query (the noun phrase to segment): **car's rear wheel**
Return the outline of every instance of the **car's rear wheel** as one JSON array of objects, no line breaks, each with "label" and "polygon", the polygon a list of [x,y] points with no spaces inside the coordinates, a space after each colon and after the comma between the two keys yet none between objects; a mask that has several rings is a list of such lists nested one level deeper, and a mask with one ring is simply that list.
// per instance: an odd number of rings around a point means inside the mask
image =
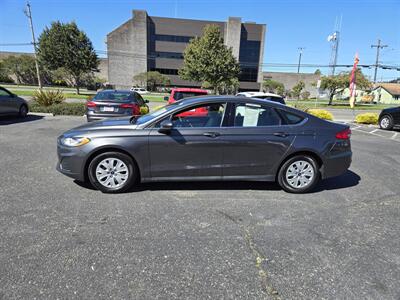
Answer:
[{"label": "car's rear wheel", "polygon": [[320,178],[320,173],[319,169],[318,164],[314,158],[310,156],[306,155],[296,155],[296,156],[289,158],[282,166],[279,171],[278,176],[278,182],[281,187],[286,191],[292,193],[303,193],[311,191],[315,186],[318,182]]},{"label": "car's rear wheel", "polygon": [[381,129],[386,130],[390,130],[394,127],[393,120],[390,115],[384,115],[380,118],[379,123],[379,125]]},{"label": "car's rear wheel", "polygon": [[138,171],[136,166],[131,157],[123,153],[117,152],[108,152],[97,155],[90,163],[88,169],[88,176],[92,185],[99,190],[105,193],[119,193],[127,190],[135,183],[138,176]]},{"label": "car's rear wheel", "polygon": [[27,105],[23,104],[23,106],[22,104],[19,110],[19,116],[20,118],[24,118],[26,117],[28,113],[28,109]]}]

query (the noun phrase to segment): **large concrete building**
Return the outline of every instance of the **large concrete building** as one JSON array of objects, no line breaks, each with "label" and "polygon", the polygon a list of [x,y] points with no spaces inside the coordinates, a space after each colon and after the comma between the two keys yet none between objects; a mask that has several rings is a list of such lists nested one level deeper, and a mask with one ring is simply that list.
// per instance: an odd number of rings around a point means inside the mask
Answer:
[{"label": "large concrete building", "polygon": [[284,84],[285,90],[292,90],[295,85],[300,81],[302,81],[305,83],[305,87],[303,91],[307,91],[310,92],[310,97],[313,98],[317,97],[318,91],[316,85],[317,81],[322,77],[318,74],[306,73],[301,73],[275,72],[263,72],[263,80],[271,79],[280,83]]},{"label": "large concrete building", "polygon": [[118,88],[126,88],[132,86],[132,79],[134,75],[149,71],[157,71],[170,77],[172,86],[199,86],[199,83],[182,80],[178,75],[178,70],[182,67],[184,50],[193,37],[202,35],[205,25],[212,24],[219,26],[226,45],[231,47],[241,66],[240,81],[240,90],[259,90],[263,78],[261,66],[263,59],[264,41],[266,25],[249,22],[242,22],[240,18],[230,16],[226,22],[191,20],[149,16],[146,11],[134,10],[132,18],[107,35],[108,65],[108,82]]}]

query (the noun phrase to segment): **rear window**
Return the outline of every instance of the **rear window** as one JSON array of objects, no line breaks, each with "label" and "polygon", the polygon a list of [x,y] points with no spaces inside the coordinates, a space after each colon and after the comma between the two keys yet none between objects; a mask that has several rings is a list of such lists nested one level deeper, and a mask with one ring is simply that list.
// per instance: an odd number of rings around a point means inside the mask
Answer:
[{"label": "rear window", "polygon": [[133,93],[127,92],[100,92],[92,99],[95,101],[103,101],[120,102],[124,102],[133,101],[134,99]]},{"label": "rear window", "polygon": [[297,124],[303,121],[304,118],[298,115],[291,113],[288,112],[283,110],[278,110],[278,111],[282,116],[287,124],[291,125],[296,124]]},{"label": "rear window", "polygon": [[181,100],[185,98],[198,96],[205,95],[208,93],[190,92],[175,92],[174,95],[174,99],[177,100]]}]

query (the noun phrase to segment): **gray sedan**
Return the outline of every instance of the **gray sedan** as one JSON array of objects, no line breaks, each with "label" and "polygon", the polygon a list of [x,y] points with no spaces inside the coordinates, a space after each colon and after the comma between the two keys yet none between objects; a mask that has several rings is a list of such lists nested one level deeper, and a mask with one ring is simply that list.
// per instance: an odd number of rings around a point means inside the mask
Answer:
[{"label": "gray sedan", "polygon": [[350,141],[350,130],[348,126],[325,121],[301,111],[267,100],[240,97],[214,96],[205,96],[185,99],[168,105],[144,116],[109,119],[81,126],[66,132],[58,138],[58,161],[57,170],[79,181],[90,181],[93,186],[104,192],[112,193],[125,191],[139,182],[165,181],[240,180],[277,181],[285,191],[296,193],[308,192],[314,188],[320,179],[341,175],[349,168],[352,155]]},{"label": "gray sedan", "polygon": [[6,89],[2,87],[0,87],[0,115],[17,115],[21,117],[25,117],[28,113],[28,106],[27,101],[17,96]]}]

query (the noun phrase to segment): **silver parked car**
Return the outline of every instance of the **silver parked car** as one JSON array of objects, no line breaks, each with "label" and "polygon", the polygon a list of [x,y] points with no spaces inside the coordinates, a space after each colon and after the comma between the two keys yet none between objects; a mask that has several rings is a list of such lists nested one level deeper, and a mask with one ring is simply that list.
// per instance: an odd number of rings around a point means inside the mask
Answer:
[{"label": "silver parked car", "polygon": [[23,118],[28,114],[29,108],[27,101],[20,97],[19,97],[6,89],[2,87],[0,87],[0,115],[16,115]]}]

